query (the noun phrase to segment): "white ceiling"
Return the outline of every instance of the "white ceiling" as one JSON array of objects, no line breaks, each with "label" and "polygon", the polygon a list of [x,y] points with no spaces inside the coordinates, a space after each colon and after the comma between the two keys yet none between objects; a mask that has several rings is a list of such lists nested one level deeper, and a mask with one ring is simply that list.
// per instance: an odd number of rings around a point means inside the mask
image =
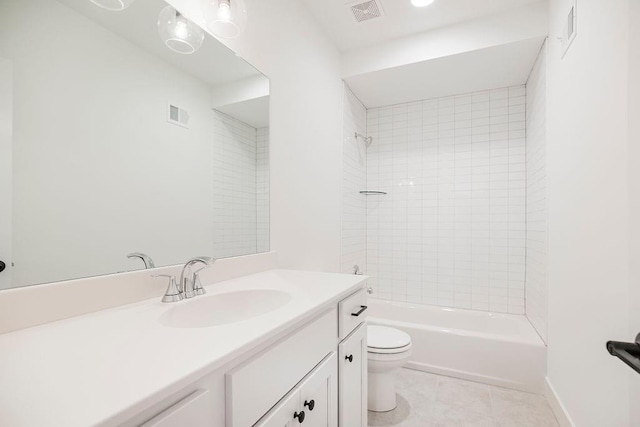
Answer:
[{"label": "white ceiling", "polygon": [[367,108],[371,108],[459,94],[517,85],[526,83],[529,74],[544,40],[544,36],[460,54],[354,76],[345,79],[346,83]]},{"label": "white ceiling", "polygon": [[380,0],[384,13],[383,17],[357,23],[353,18],[348,6],[362,1],[330,0],[304,0],[308,8],[313,14],[340,51],[344,51],[374,45],[388,40],[470,20],[502,12],[528,4],[535,3],[541,0],[437,0],[430,6],[419,8],[412,6],[410,0]]}]

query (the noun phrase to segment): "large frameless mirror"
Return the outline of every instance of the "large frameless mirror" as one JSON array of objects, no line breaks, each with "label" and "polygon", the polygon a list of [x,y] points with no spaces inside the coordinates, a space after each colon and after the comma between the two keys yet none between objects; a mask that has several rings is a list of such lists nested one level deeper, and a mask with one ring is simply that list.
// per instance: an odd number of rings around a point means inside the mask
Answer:
[{"label": "large frameless mirror", "polygon": [[0,2],[0,262],[0,289],[176,264],[196,255],[209,255],[219,258],[269,251],[269,80],[210,35],[202,33],[162,0],[99,0],[112,6],[127,3],[122,11],[106,10],[90,0],[10,0]]}]

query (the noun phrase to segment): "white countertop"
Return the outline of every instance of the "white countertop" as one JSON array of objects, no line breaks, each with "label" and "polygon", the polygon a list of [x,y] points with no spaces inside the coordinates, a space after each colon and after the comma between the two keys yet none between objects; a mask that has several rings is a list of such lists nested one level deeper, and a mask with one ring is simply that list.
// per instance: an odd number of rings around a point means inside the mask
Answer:
[{"label": "white countertop", "polygon": [[286,270],[271,270],[206,286],[207,295],[247,289],[274,289],[288,291],[293,297],[288,304],[274,311],[246,320],[224,325],[201,328],[174,328],[162,325],[158,320],[162,314],[177,304],[187,304],[202,297],[177,303],[165,304],[158,298],[0,335],[0,426],[66,426],[111,425],[128,418],[279,334],[336,303],[363,285],[365,276]]}]

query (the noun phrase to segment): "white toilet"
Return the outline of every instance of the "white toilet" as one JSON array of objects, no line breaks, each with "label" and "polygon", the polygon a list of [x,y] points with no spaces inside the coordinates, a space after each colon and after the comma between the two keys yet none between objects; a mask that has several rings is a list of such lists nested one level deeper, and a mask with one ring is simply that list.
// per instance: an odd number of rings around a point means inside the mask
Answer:
[{"label": "white toilet", "polygon": [[367,332],[368,358],[368,407],[369,411],[384,412],[392,410],[397,406],[395,388],[394,371],[404,365],[408,360],[411,354],[411,337],[406,333],[394,328],[375,325],[368,325]]}]

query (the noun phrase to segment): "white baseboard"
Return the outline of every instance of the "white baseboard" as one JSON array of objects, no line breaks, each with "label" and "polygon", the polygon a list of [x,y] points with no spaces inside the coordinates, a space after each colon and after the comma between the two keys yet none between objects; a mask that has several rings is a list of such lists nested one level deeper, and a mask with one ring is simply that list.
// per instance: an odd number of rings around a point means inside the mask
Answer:
[{"label": "white baseboard", "polygon": [[565,407],[562,403],[554,389],[547,376],[545,379],[545,395],[557,419],[560,426],[563,427],[575,427],[575,425],[571,419]]},{"label": "white baseboard", "polygon": [[519,382],[513,381],[507,379],[483,375],[475,373],[437,366],[413,361],[410,361],[405,364],[405,368],[422,371],[445,376],[501,387],[537,394],[544,392],[541,385],[537,387]]}]

